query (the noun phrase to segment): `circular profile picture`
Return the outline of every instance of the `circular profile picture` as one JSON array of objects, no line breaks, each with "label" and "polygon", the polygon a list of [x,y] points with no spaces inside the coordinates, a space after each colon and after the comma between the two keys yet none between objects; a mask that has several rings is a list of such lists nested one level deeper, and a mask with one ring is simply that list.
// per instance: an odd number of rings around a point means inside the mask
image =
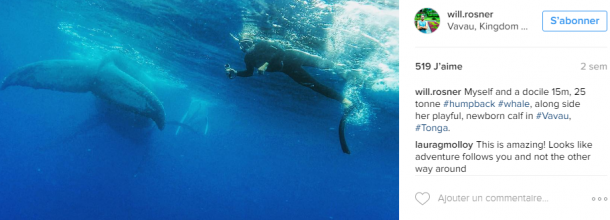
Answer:
[{"label": "circular profile picture", "polygon": [[420,10],[419,10],[415,17],[415,25],[416,27],[421,33],[428,34],[435,32],[438,28],[440,24],[440,19],[439,15],[436,11],[431,8],[424,8]]}]

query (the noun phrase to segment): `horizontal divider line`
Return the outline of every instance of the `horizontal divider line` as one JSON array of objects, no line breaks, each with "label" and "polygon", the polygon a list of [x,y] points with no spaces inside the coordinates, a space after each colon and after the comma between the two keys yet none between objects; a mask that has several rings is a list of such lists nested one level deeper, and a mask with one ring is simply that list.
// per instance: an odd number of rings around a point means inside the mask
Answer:
[{"label": "horizontal divider line", "polygon": [[446,47],[438,46],[430,46],[426,47],[419,46],[413,48],[420,49],[606,49],[609,47],[601,46],[596,46],[574,47],[569,47],[561,46],[553,47],[555,46],[544,47],[536,46],[532,47],[508,46],[504,47],[490,46],[489,47],[483,46],[476,46],[468,47],[458,46],[454,47],[450,46]]},{"label": "horizontal divider line", "polygon": [[606,177],[609,175],[414,175],[417,176],[433,176],[437,177],[448,176],[494,176],[501,177],[506,176],[504,177],[513,176],[525,176],[536,177],[540,176],[559,177]]}]

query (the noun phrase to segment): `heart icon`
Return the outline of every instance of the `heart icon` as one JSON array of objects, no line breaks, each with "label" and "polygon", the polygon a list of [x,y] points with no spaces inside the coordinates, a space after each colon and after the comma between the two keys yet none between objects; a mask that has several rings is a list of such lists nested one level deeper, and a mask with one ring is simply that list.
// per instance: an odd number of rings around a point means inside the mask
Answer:
[{"label": "heart icon", "polygon": [[430,198],[430,194],[427,192],[423,192],[425,193],[418,192],[417,194],[416,192],[415,199],[422,205],[426,204],[429,200]]}]

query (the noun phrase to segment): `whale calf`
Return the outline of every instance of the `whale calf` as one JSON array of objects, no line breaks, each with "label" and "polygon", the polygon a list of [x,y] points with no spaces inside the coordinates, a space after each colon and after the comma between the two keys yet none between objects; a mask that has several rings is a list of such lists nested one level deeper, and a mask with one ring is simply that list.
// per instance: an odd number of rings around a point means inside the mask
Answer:
[{"label": "whale calf", "polygon": [[165,113],[164,108],[161,102],[153,92],[137,79],[133,68],[126,64],[125,58],[113,53],[98,61],[72,60],[51,60],[36,62],[19,68],[4,79],[0,87],[0,91],[12,86],[22,86],[40,89],[77,93],[84,93],[91,92],[96,96],[124,110],[152,119],[156,124],[159,130],[163,130],[165,123]]},{"label": "whale calf", "polygon": [[179,126],[176,130],[175,135],[179,134],[183,125],[189,125],[184,127],[196,133],[199,133],[206,136],[209,129],[208,108],[208,103],[204,101],[197,98],[192,97],[189,107],[181,119],[179,123],[174,123]]}]

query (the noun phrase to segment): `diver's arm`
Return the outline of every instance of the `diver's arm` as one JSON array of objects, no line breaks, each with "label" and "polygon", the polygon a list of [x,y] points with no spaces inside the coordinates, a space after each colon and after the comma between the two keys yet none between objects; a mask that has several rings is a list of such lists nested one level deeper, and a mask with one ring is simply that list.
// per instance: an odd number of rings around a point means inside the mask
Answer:
[{"label": "diver's arm", "polygon": [[245,70],[241,71],[237,71],[237,74],[235,75],[242,77],[248,77],[253,76],[254,68],[252,68],[250,67]]},{"label": "diver's arm", "polygon": [[424,26],[420,26],[419,24],[419,20],[417,23],[417,26],[418,30],[425,30],[429,28],[427,28],[428,26],[428,21],[427,23],[426,21]]},{"label": "diver's arm", "polygon": [[237,71],[237,74],[235,75],[242,77],[248,77],[253,76],[254,71],[254,67],[255,61],[253,55],[249,54],[246,54],[244,60],[246,64],[246,70],[241,71]]}]

